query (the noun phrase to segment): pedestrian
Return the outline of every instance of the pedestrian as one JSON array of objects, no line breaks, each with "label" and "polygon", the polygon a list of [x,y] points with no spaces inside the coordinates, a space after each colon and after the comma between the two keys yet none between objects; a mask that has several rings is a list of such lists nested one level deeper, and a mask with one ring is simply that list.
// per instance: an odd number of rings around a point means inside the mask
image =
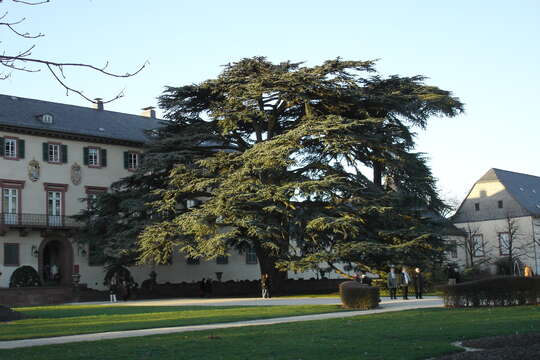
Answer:
[{"label": "pedestrian", "polygon": [[390,299],[397,299],[396,295],[397,289],[399,282],[399,276],[395,271],[395,267],[391,265],[387,278],[387,286],[389,291],[390,297]]},{"label": "pedestrian", "polygon": [[261,277],[261,284],[262,298],[270,298],[270,291],[271,283],[270,278],[268,274],[264,273]]},{"label": "pedestrian", "polygon": [[362,269],[359,281],[362,284],[371,286],[372,280],[367,274],[365,270],[364,272]]},{"label": "pedestrian", "polygon": [[411,278],[407,271],[407,267],[403,267],[400,280],[401,280],[400,285],[402,289],[403,295],[403,300],[408,300],[408,289],[411,282]]},{"label": "pedestrian", "polygon": [[532,277],[534,274],[533,270],[531,269],[533,268],[528,265],[527,264],[524,268],[524,276],[527,277]]},{"label": "pedestrian", "polygon": [[116,294],[118,289],[118,282],[115,274],[110,278],[109,282],[110,302],[115,303],[117,302]]},{"label": "pedestrian", "polygon": [[424,277],[422,273],[420,268],[416,267],[413,279],[414,283],[415,295],[416,299],[422,299],[425,282],[424,284]]}]

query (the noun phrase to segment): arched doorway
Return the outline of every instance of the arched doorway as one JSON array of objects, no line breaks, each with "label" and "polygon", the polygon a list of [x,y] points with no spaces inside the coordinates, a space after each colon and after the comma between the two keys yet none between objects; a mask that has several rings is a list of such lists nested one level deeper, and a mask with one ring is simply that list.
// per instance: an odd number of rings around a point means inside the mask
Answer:
[{"label": "arched doorway", "polygon": [[73,263],[73,249],[69,240],[62,238],[53,238],[51,239],[44,239],[40,245],[39,254],[39,270],[40,276],[45,286],[68,286],[72,283]]}]

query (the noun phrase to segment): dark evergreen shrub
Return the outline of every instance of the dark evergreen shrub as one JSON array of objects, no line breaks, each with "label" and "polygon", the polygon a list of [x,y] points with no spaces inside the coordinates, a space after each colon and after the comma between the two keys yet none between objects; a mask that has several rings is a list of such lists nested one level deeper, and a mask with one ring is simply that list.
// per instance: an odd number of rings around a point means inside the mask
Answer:
[{"label": "dark evergreen shrub", "polygon": [[32,287],[41,286],[41,281],[38,273],[33,267],[29,266],[21,266],[14,271],[10,279],[10,283],[9,288],[21,287]]},{"label": "dark evergreen shrub", "polygon": [[444,301],[446,307],[468,307],[491,306],[507,306],[533,304],[540,304],[540,277],[497,276],[490,278],[460,283],[453,285],[447,285],[439,287],[443,294]]},{"label": "dark evergreen shrub", "polygon": [[359,282],[353,281],[347,281],[339,284],[339,290],[342,303],[344,307],[352,309],[359,309],[364,310],[376,308],[380,301],[379,292],[379,288],[367,285],[360,284]]}]

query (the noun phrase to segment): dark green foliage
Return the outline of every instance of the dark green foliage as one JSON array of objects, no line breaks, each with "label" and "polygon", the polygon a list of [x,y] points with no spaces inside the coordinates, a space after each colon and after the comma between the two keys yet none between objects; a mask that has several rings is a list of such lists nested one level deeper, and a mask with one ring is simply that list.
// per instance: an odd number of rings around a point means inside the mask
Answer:
[{"label": "dark green foliage", "polygon": [[42,285],[39,276],[38,272],[31,266],[21,266],[14,271],[10,279],[10,283],[9,288],[19,287],[36,287]]},{"label": "dark green foliage", "polygon": [[453,285],[446,285],[440,287],[444,295],[445,306],[450,307],[468,307],[491,306],[507,306],[531,304],[538,304],[540,300],[540,277],[531,277],[500,276],[490,278],[460,283]]},{"label": "dark green foliage", "polygon": [[[226,254],[228,248],[255,248],[263,274],[269,272],[274,280],[279,280],[274,267],[298,271],[323,267],[339,271],[337,263],[353,263],[358,267],[369,269],[393,262],[419,266],[441,261],[444,247],[441,238],[444,226],[436,215],[445,206],[438,196],[433,177],[423,154],[413,152],[414,140],[413,126],[425,127],[429,116],[454,116],[462,111],[462,104],[448,92],[425,84],[423,76],[383,78],[375,75],[374,62],[333,60],[314,67],[288,62],[274,64],[257,56],[227,65],[219,77],[199,84],[167,89],[159,101],[168,118],[176,124],[156,144],[173,144],[191,156],[180,159],[170,175],[168,188],[160,192],[160,201],[154,203],[159,214],[174,214],[171,218],[146,228],[140,239],[141,262],[161,262],[176,248],[192,257],[211,258]],[[179,208],[178,203],[194,197],[205,199],[203,203],[191,209]],[[373,180],[366,172],[366,168],[373,172]],[[388,181],[382,185],[383,174]]]},{"label": "dark green foliage", "polygon": [[380,288],[362,284],[356,281],[345,281],[340,284],[339,289],[340,296],[343,306],[347,308],[365,310],[376,308],[380,302],[379,289]]},{"label": "dark green foliage", "polygon": [[10,308],[0,305],[0,322],[5,322],[18,320],[25,319],[27,316],[19,312],[11,310]]}]

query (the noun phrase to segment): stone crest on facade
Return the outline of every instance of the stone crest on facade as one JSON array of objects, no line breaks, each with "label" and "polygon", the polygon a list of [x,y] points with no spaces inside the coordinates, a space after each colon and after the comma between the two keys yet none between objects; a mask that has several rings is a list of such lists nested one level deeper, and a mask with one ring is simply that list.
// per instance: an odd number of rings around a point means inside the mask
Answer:
[{"label": "stone crest on facade", "polygon": [[32,181],[36,181],[39,179],[40,175],[40,167],[39,162],[34,159],[30,161],[28,165],[28,175],[30,180]]},{"label": "stone crest on facade", "polygon": [[78,185],[81,183],[82,175],[82,171],[80,165],[79,165],[76,163],[74,163],[71,167],[71,180],[74,185]]}]

